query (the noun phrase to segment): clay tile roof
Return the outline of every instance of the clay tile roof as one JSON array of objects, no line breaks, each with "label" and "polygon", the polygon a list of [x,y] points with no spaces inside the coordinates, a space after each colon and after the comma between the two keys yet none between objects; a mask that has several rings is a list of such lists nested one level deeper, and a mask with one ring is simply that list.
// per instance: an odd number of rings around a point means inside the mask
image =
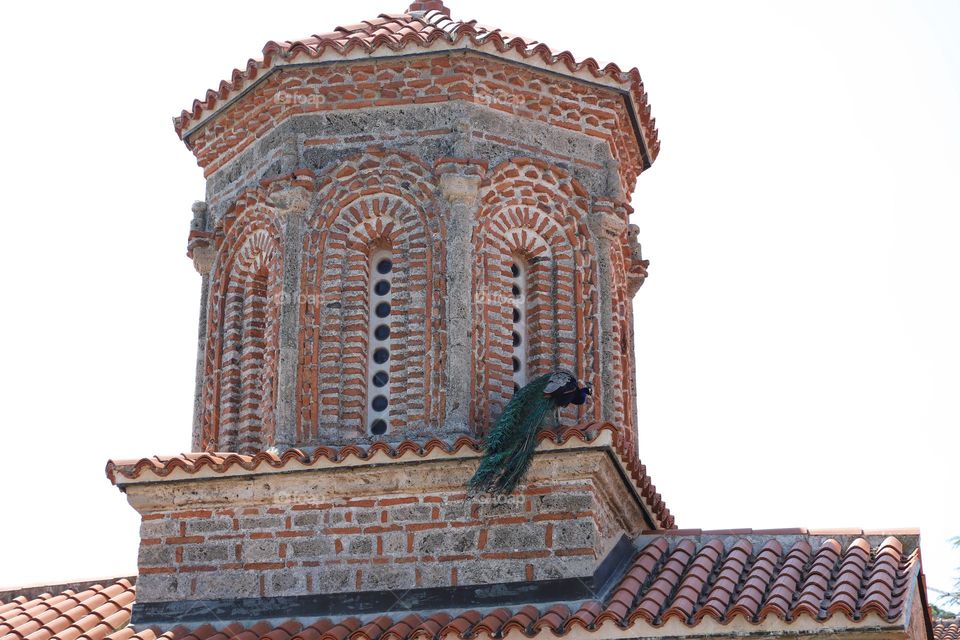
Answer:
[{"label": "clay tile roof", "polygon": [[228,80],[222,81],[217,89],[208,90],[204,98],[195,100],[190,108],[174,119],[175,130],[184,139],[193,126],[278,66],[340,57],[351,58],[370,56],[385,48],[394,53],[434,47],[449,49],[477,49],[497,55],[518,56],[528,63],[536,63],[554,70],[595,80],[605,80],[628,90],[639,120],[650,163],[656,159],[659,151],[657,132],[640,75],[635,67],[626,72],[612,62],[601,67],[592,57],[577,61],[570,51],[553,49],[538,41],[507,33],[497,28],[483,25],[474,20],[454,20],[442,2],[429,1],[414,2],[405,14],[381,14],[375,18],[296,40],[267,42],[262,51],[262,58],[249,60],[244,69],[235,69]]},{"label": "clay tile roof", "polygon": [[[482,451],[482,441],[462,435],[452,443],[435,438],[423,443],[408,440],[397,443],[378,442],[367,447],[354,444],[338,447],[318,447],[311,452],[293,448],[280,453],[262,452],[254,454],[220,453],[193,453],[174,456],[157,456],[135,460],[109,460],[106,467],[106,476],[116,485],[162,480],[180,480],[196,477],[254,472],[267,473],[310,468],[318,468],[444,457],[474,457]],[[542,449],[586,444],[601,445],[609,444],[615,452],[624,451],[620,431],[608,423],[593,423],[557,430],[543,429],[537,436]],[[675,527],[674,519],[646,472],[645,467],[634,456],[618,455],[620,461],[660,529],[671,529]]]},{"label": "clay tile roof", "polygon": [[[57,593],[39,593],[28,597],[24,595],[18,596],[8,592],[0,593],[0,638],[23,640],[72,640],[82,638],[86,640],[102,640],[127,628],[134,599],[135,588],[131,580],[122,577],[110,583],[90,585],[81,589],[64,587]],[[116,636],[116,640],[127,640],[128,633]],[[37,589],[27,589],[28,593]]]},{"label": "clay tile roof", "polygon": [[[575,632],[592,632],[609,623],[630,636],[656,635],[649,631],[673,621],[695,632],[708,623],[721,625],[701,633],[718,633],[733,620],[770,631],[770,621],[787,630],[795,622],[803,623],[799,630],[838,617],[830,628],[852,628],[861,623],[905,623],[910,597],[922,584],[916,533],[887,536],[881,533],[846,531],[823,535],[795,529],[790,533],[745,530],[741,532],[656,532],[642,535],[635,540],[636,555],[624,565],[612,587],[586,603],[552,602],[453,612],[388,612],[359,618],[347,617],[248,623],[220,621],[167,628],[132,628],[129,623],[135,590],[129,579],[81,590],[31,595],[0,594],[0,639],[21,640],[28,637],[49,640],[458,640],[545,635],[552,638]],[[933,627],[935,640],[960,640],[957,620],[939,622]]]},{"label": "clay tile roof", "polygon": [[940,620],[935,623],[933,630],[934,640],[960,640],[960,620],[956,619],[951,619],[947,620]]}]

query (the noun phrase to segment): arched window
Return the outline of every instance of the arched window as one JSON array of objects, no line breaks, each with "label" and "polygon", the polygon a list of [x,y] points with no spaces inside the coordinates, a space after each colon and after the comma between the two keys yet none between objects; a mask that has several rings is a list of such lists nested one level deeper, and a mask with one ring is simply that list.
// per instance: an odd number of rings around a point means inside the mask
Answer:
[{"label": "arched window", "polygon": [[[330,164],[323,178],[318,179],[317,208],[307,213],[304,220],[300,296],[297,441],[303,443],[344,444],[348,442],[379,440],[401,441],[419,436],[441,422],[445,411],[442,349],[444,333],[442,258],[443,252],[433,239],[445,237],[442,217],[431,212],[437,189],[431,168],[412,157],[394,152],[367,153]],[[377,271],[384,258],[389,260],[382,273]]]},{"label": "arched window", "polygon": [[512,286],[511,290],[512,308],[512,359],[514,394],[527,383],[528,360],[527,333],[527,267],[524,260],[514,255],[511,267]]},{"label": "arched window", "polygon": [[254,209],[240,212],[228,230],[213,270],[208,318],[201,443],[205,450],[251,453],[265,449],[275,442],[276,375],[279,358],[279,304],[282,288],[282,253],[276,226],[266,213]]},{"label": "arched window", "polygon": [[[568,369],[583,381],[596,386],[599,381],[600,366],[597,347],[599,332],[598,275],[592,236],[586,221],[587,203],[584,189],[562,170],[532,159],[509,160],[490,172],[487,187],[480,197],[472,238],[475,260],[473,279],[481,321],[474,323],[474,366],[470,418],[477,433],[485,433],[507,405],[518,386],[558,368]],[[588,405],[568,407],[561,412],[562,424],[574,424],[599,417],[601,404],[597,402]],[[522,294],[510,300],[510,291]]]},{"label": "arched window", "polygon": [[393,261],[391,252],[382,250],[374,253],[371,260],[369,284],[369,319],[367,381],[367,428],[370,434],[377,436],[383,435],[388,431],[390,410],[389,375],[392,346],[391,341],[392,289]]}]

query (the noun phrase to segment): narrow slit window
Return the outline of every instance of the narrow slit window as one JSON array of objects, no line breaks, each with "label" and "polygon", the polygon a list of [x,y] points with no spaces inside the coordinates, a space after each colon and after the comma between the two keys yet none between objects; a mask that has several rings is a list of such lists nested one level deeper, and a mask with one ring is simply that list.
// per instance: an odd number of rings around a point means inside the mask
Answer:
[{"label": "narrow slit window", "polygon": [[512,333],[512,361],[514,394],[527,383],[527,342],[526,319],[527,270],[524,261],[514,256],[511,266]]},{"label": "narrow slit window", "polygon": [[392,286],[393,261],[391,252],[381,251],[374,254],[371,261],[369,300],[368,370],[367,409],[367,427],[370,434],[377,436],[384,435],[389,430],[390,396],[389,392],[391,348]]}]

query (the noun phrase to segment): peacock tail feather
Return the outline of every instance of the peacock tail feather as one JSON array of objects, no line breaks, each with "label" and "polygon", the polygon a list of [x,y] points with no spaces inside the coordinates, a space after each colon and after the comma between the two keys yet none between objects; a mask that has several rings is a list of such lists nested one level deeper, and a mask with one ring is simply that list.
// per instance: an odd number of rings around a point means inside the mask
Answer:
[{"label": "peacock tail feather", "polygon": [[552,374],[546,374],[535,379],[520,389],[509,402],[485,439],[484,456],[474,475],[468,483],[471,493],[510,494],[522,480],[531,464],[537,441],[536,436],[547,414],[554,406],[553,401],[543,393]]}]

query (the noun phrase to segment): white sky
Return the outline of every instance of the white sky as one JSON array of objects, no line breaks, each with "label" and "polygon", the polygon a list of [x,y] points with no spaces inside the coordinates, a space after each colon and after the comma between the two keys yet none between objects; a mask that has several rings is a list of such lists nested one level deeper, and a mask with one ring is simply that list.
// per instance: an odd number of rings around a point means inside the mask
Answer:
[{"label": "white sky", "polygon": [[[639,68],[647,85],[664,146],[657,164],[641,177],[633,203],[652,277],[636,297],[642,458],[681,527],[921,527],[928,584],[949,589],[960,560],[946,539],[960,533],[956,478],[960,437],[960,298],[958,290],[960,123],[960,3],[953,1],[616,2],[449,0],[454,13],[586,55]],[[169,120],[273,39],[295,38],[406,7],[405,1],[176,2],[22,2],[5,6],[0,31],[4,55],[2,179],[5,293],[0,325],[4,336],[0,457],[0,585],[12,585],[134,573],[138,517],[102,474],[106,459],[184,452],[189,444],[200,279],[184,254],[192,200],[203,198],[202,172],[175,135]]]}]

